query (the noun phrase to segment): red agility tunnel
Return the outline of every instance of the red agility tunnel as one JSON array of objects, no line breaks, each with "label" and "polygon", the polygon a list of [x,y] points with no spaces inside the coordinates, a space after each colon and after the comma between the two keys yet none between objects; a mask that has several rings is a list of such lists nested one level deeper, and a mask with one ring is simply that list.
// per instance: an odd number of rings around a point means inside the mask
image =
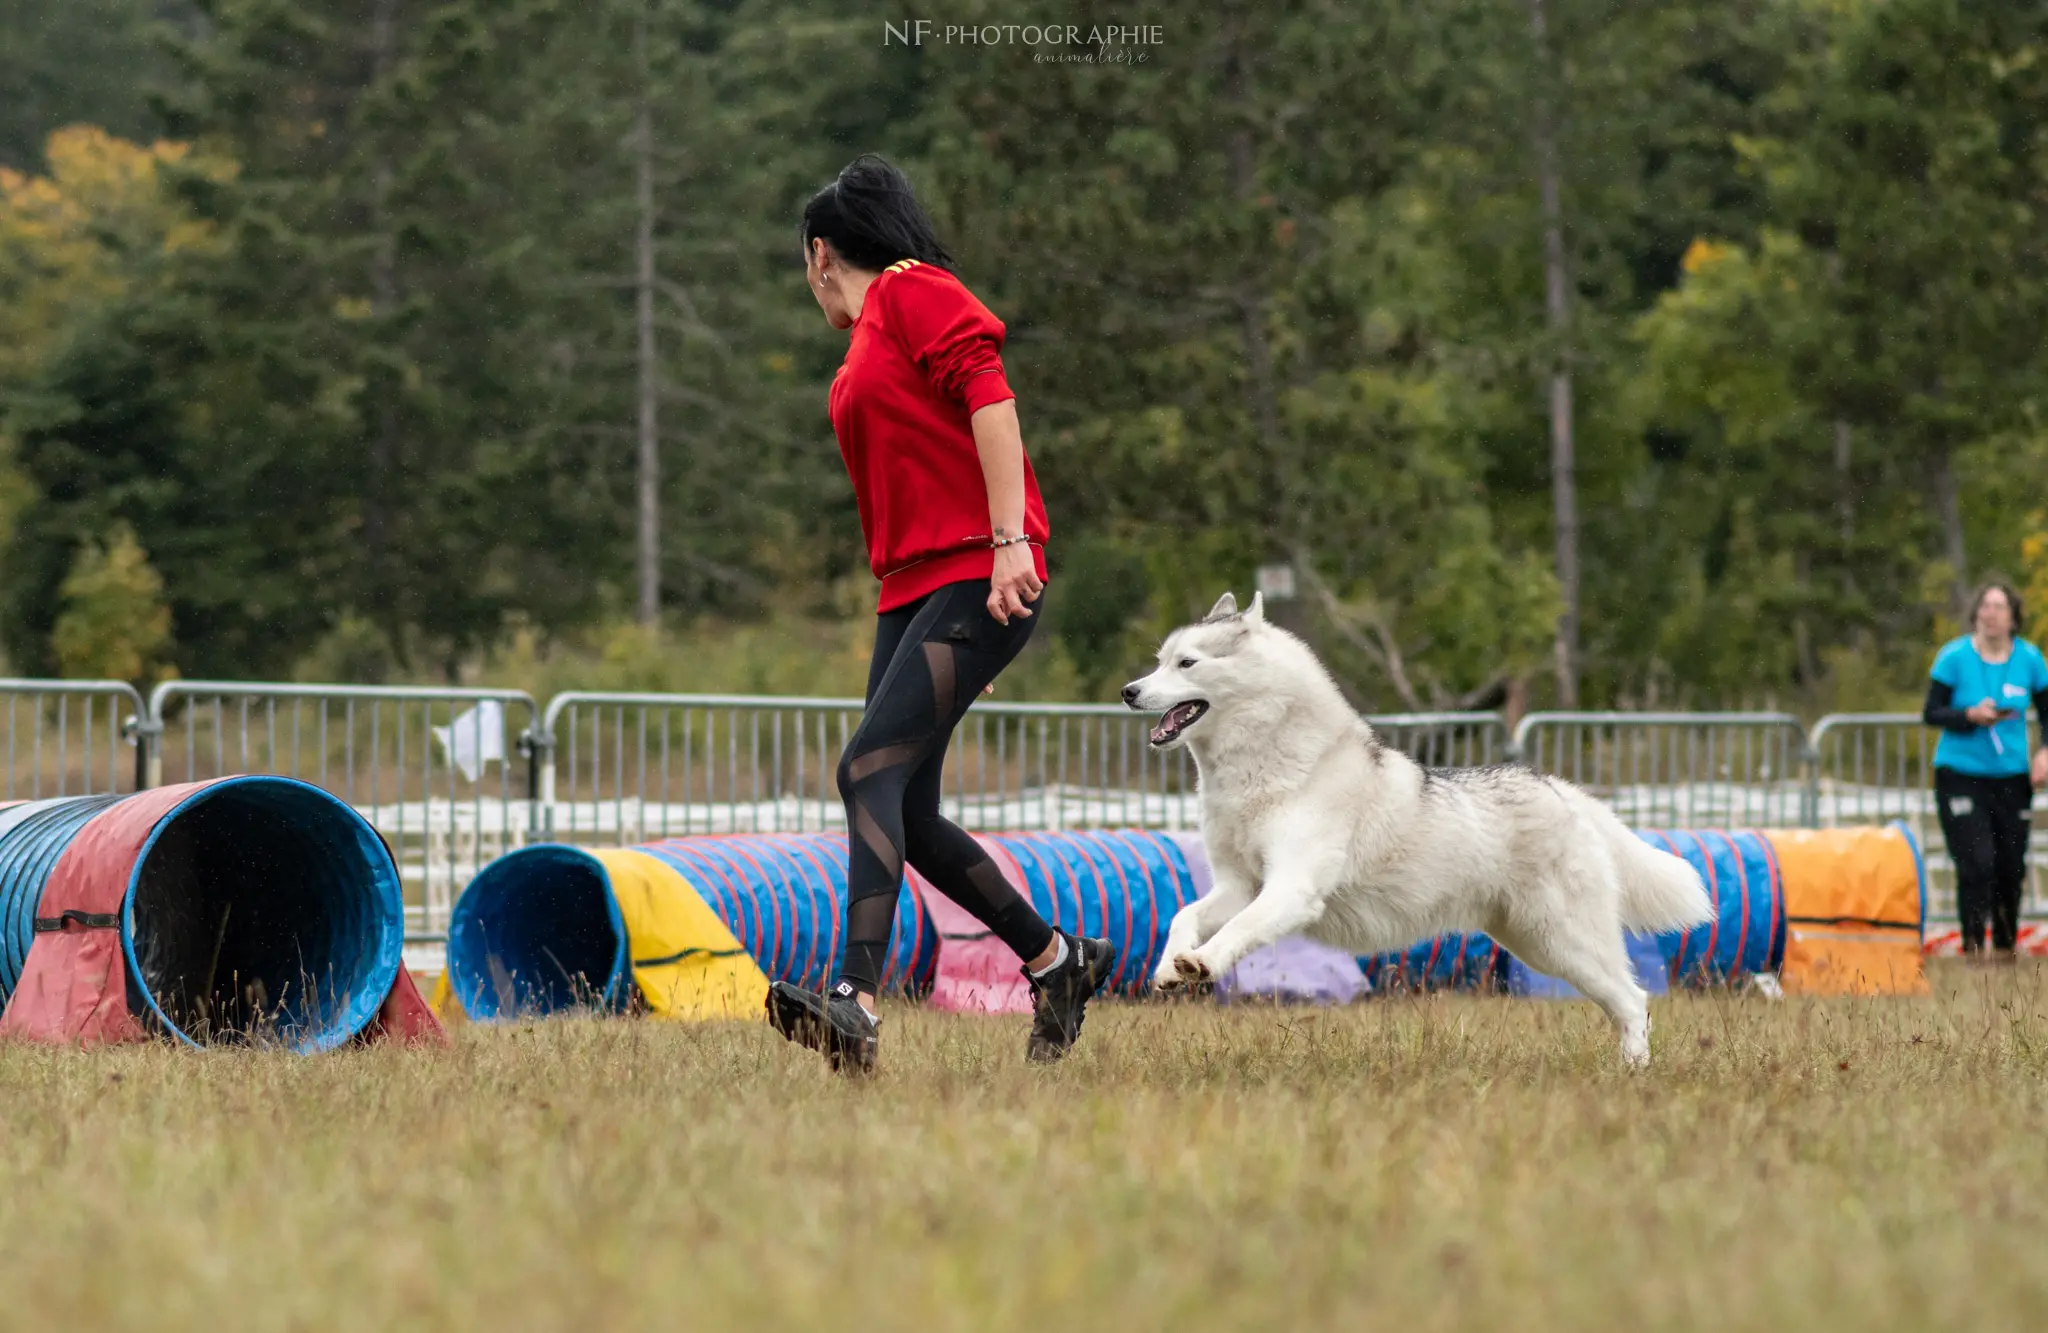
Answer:
[{"label": "red agility tunnel", "polygon": [[403,903],[397,866],[379,834],[352,807],[316,787],[283,777],[239,776],[115,797],[57,798],[0,809],[0,987],[7,995],[0,1036],[48,1042],[94,1044],[165,1035],[189,1044],[243,1044],[269,1040],[301,1052],[327,1050],[359,1037],[438,1038],[441,1029],[402,967]]}]

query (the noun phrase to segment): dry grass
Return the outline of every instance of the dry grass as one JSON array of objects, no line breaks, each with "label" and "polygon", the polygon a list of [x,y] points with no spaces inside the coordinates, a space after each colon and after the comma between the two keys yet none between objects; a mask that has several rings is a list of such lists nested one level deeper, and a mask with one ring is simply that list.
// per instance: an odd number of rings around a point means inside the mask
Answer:
[{"label": "dry grass", "polygon": [[1612,1039],[1589,1006],[1494,1000],[1385,1001],[1333,1012],[1104,1005],[1072,1060],[1051,1072],[1022,1065],[1023,1023],[891,1010],[880,1077],[849,1087],[760,1027],[576,1021],[459,1032],[452,1051],[362,1050],[314,1060],[247,1052],[1,1050],[0,1327],[196,1329],[1115,1329],[1616,1328],[1649,1329],[2031,1327],[2048,1314],[2048,1270],[2035,1261],[2048,1206],[2048,973],[2032,969],[1941,973],[1936,1000],[1783,1002],[1712,997],[1659,1003],[1657,1069],[1633,1079],[1616,1071]]}]

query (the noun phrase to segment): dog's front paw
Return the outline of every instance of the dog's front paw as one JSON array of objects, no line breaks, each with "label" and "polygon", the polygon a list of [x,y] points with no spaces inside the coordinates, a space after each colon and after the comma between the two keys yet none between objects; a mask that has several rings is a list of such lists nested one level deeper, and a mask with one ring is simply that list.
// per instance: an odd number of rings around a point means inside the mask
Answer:
[{"label": "dog's front paw", "polygon": [[1154,992],[1166,995],[1180,995],[1206,992],[1214,986],[1214,975],[1211,969],[1194,951],[1175,953],[1161,961],[1152,978]]}]

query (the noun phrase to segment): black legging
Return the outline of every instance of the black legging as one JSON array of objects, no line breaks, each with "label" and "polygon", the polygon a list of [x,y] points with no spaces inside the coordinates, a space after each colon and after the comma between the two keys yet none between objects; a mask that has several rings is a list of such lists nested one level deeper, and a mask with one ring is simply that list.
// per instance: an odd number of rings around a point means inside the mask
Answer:
[{"label": "black legging", "polygon": [[838,766],[838,786],[846,805],[850,847],[846,948],[839,978],[868,993],[878,990],[905,859],[939,889],[978,919],[1026,961],[1043,953],[1054,932],[1009,883],[978,842],[940,814],[941,775],[950,735],[977,695],[1019,654],[1043,609],[1043,594],[1032,606],[1035,615],[998,622],[986,608],[991,586],[987,579],[947,584],[911,604],[880,615],[863,716]]},{"label": "black legging", "polygon": [[1983,948],[1987,913],[1993,949],[2010,952],[2015,948],[2025,878],[2033,790],[2029,776],[1979,777],[1937,767],[1935,779],[1939,820],[1956,871],[1957,903],[1964,952],[1977,952]]}]

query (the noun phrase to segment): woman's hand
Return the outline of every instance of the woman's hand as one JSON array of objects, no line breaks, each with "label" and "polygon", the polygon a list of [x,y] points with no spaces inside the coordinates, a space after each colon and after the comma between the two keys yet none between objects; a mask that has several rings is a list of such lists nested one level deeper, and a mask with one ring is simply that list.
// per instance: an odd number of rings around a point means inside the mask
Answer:
[{"label": "woman's hand", "polygon": [[2032,784],[2036,789],[2048,784],[2048,746],[2043,746],[2034,753],[2030,767],[2030,775]]},{"label": "woman's hand", "polygon": [[991,616],[1007,626],[1012,616],[1029,617],[1034,613],[1024,604],[1037,600],[1044,587],[1036,575],[1035,562],[1029,542],[1018,542],[995,549],[991,591],[987,603]]},{"label": "woman's hand", "polygon": [[1981,727],[1991,726],[1997,721],[1999,710],[1998,705],[1987,698],[1971,706],[1966,712],[1966,717],[1975,725]]}]

